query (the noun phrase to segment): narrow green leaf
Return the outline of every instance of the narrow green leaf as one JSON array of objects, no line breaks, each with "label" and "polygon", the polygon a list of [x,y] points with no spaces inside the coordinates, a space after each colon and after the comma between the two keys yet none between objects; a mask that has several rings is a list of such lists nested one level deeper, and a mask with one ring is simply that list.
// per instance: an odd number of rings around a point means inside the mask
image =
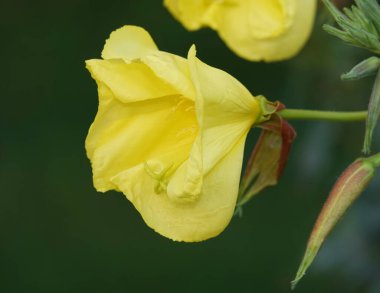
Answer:
[{"label": "narrow green leaf", "polygon": [[366,123],[365,140],[364,138],[363,152],[364,154],[368,154],[371,152],[371,148],[373,135],[374,130],[377,124],[380,113],[380,70],[378,70],[377,75],[372,91],[369,104],[368,110],[368,114]]},{"label": "narrow green leaf", "polygon": [[[325,24],[324,26],[323,24],[323,29],[330,34],[344,41],[344,42],[351,43],[352,41],[352,39],[348,33],[332,26],[327,24]],[[361,46],[358,42],[357,45],[357,46]]]},{"label": "narrow green leaf", "polygon": [[376,30],[379,35],[380,31],[380,7],[377,1],[378,0],[356,0],[356,4],[359,8],[359,9],[363,11],[367,17],[371,19]]},{"label": "narrow green leaf", "polygon": [[337,8],[330,0],[321,0],[337,22],[340,20],[338,19],[343,19],[348,18],[338,9]]},{"label": "narrow green leaf", "polygon": [[372,0],[357,0],[356,2],[357,6],[352,6],[351,9],[347,8],[344,8],[342,13],[330,0],[322,0],[326,7],[332,15],[341,30],[336,29],[330,26],[324,26],[326,31],[331,34],[354,46],[364,48],[375,53],[380,54],[380,38],[379,34],[380,28],[380,6]]}]

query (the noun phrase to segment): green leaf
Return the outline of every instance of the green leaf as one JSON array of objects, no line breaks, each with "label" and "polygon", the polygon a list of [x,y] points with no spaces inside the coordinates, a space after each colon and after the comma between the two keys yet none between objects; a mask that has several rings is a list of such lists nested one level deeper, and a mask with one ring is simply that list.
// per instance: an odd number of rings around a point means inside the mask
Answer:
[{"label": "green leaf", "polygon": [[365,11],[365,14],[372,20],[374,27],[375,27],[378,34],[380,33],[380,7],[377,1],[378,0],[356,0],[356,4],[359,8],[360,10]]},{"label": "green leaf", "polygon": [[363,148],[363,152],[364,154],[368,154],[371,152],[371,148],[373,136],[373,133],[377,124],[380,113],[380,70],[378,70],[377,75],[372,91],[369,104],[368,110],[368,114],[366,122],[366,127],[364,143]]},{"label": "green leaf", "polygon": [[376,0],[357,0],[356,5],[350,8],[344,8],[342,13],[330,0],[322,0],[326,7],[334,18],[340,29],[337,29],[329,25],[325,25],[324,28],[327,32],[341,39],[351,45],[367,49],[368,50],[380,54],[380,40],[379,36],[380,30],[380,7]]}]

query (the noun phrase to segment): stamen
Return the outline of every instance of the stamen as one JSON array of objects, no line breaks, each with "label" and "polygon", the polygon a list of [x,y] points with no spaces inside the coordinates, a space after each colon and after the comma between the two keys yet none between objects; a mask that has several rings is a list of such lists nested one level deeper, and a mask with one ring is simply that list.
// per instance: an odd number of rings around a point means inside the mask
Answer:
[{"label": "stamen", "polygon": [[152,167],[146,162],[144,164],[144,168],[147,173],[152,179],[156,180],[154,188],[155,194],[159,194],[166,191],[167,190],[167,186],[169,182],[169,178],[173,172],[173,168],[174,164],[173,163],[159,171],[154,171]]}]

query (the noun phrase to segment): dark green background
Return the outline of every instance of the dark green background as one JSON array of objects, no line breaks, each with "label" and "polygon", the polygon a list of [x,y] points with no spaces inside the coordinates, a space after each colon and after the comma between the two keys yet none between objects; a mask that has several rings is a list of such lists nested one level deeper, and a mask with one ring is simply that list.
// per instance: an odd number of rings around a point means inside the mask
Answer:
[{"label": "dark green background", "polygon": [[[372,79],[342,84],[338,76],[368,55],[365,51],[343,45],[322,31],[323,15],[319,16],[312,38],[300,55],[290,61],[273,64],[251,63],[240,59],[228,50],[213,31],[206,29],[193,33],[188,32],[170,16],[158,0],[123,1],[119,0],[101,1],[80,0],[52,1],[0,0],[1,63],[0,84],[0,292],[290,292],[289,283],[296,271],[310,230],[332,184],[341,171],[360,154],[364,123],[337,124],[316,122],[294,122],[298,135],[287,169],[279,185],[265,191],[245,207],[243,219],[234,218],[226,231],[216,238],[199,244],[175,243],[158,235],[146,226],[139,215],[121,193],[97,193],[92,186],[90,166],[84,151],[85,136],[97,110],[97,94],[95,84],[84,67],[84,59],[99,58],[105,40],[111,31],[125,24],[141,25],[149,31],[161,49],[184,56],[191,44],[196,43],[199,57],[208,64],[221,68],[235,76],[254,94],[263,94],[272,100],[280,100],[291,108],[312,108],[339,110],[361,110],[366,108]],[[379,182],[377,178],[336,229],[296,292],[380,292],[380,209]],[[251,149],[255,133],[249,140],[247,152]]]}]

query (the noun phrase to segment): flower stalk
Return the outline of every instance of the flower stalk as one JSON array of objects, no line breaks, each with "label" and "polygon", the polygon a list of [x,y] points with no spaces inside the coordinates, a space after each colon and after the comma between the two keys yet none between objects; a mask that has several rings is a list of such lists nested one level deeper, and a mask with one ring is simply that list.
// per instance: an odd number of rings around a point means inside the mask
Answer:
[{"label": "flower stalk", "polygon": [[362,121],[366,120],[368,113],[367,111],[344,111],[346,112],[338,111],[328,111],[316,110],[294,109],[285,109],[277,113],[282,117],[287,120],[317,120],[326,121],[347,122]]}]

